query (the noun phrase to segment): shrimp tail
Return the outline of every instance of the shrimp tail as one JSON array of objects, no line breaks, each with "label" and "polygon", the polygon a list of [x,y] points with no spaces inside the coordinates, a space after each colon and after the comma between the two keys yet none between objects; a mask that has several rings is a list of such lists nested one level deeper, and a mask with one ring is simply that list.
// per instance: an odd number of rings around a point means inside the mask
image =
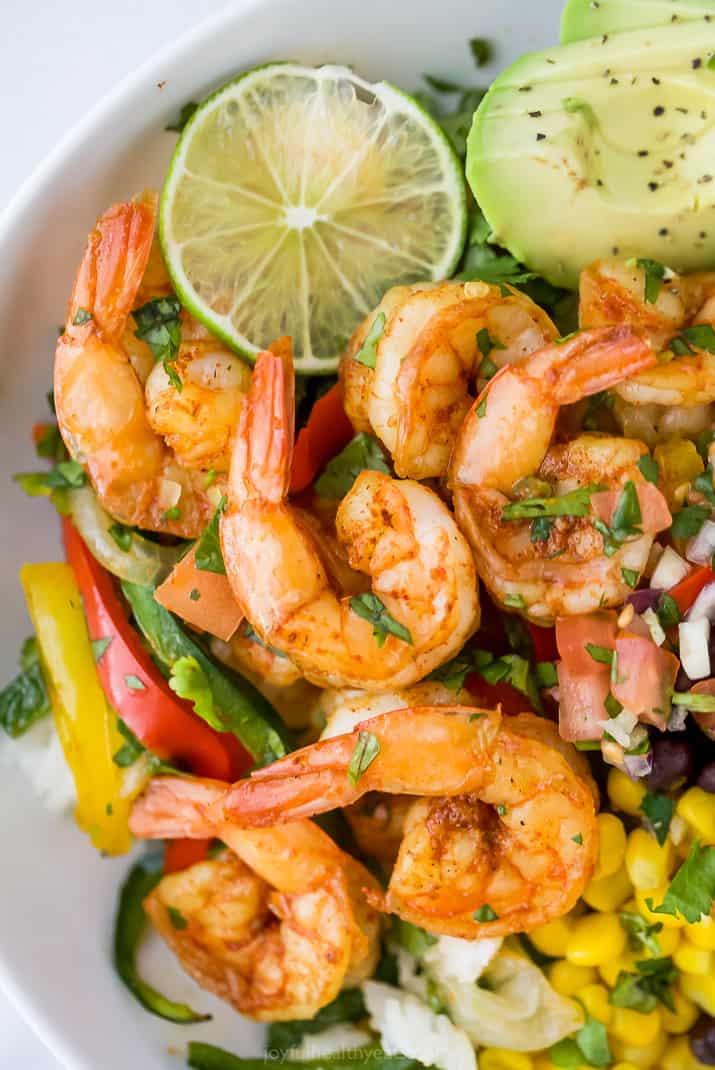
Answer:
[{"label": "shrimp tail", "polygon": [[258,353],[251,388],[242,410],[231,463],[230,479],[235,501],[244,501],[258,498],[275,503],[281,502],[288,492],[293,449],[295,412],[295,385],[290,338],[280,338],[269,350]]},{"label": "shrimp tail", "polygon": [[132,308],[147,266],[155,228],[156,198],[148,193],[135,201],[115,204],[100,217],[88,239],[87,246],[76,277],[69,304],[65,331],[74,337],[86,329],[86,325],[97,331],[107,340],[115,340],[120,337]]},{"label": "shrimp tail", "polygon": [[178,838],[207,839],[215,835],[215,827],[209,815],[209,808],[225,793],[227,785],[220,781],[174,776],[153,777],[142,795],[134,803],[129,823],[132,834],[143,839],[174,839]]},{"label": "shrimp tail", "polygon": [[[560,360],[550,360],[549,372],[554,380],[554,399],[559,406],[574,403],[585,397],[610,389],[624,380],[656,363],[656,353],[648,340],[627,325],[581,330],[571,339],[560,346]],[[535,371],[538,364],[538,357],[535,361]]]}]

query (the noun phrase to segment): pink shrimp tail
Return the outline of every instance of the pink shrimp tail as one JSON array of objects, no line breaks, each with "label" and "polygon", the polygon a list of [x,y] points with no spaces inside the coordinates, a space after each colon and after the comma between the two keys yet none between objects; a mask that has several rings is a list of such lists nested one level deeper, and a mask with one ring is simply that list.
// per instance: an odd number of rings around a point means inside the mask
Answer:
[{"label": "pink shrimp tail", "polygon": [[85,329],[85,324],[90,325],[107,339],[112,340],[120,337],[132,308],[145,272],[153,240],[156,210],[156,198],[146,194],[140,200],[113,205],[100,217],[88,240],[86,249],[77,274],[70,299],[65,329],[71,336]]},{"label": "pink shrimp tail", "polygon": [[[581,330],[572,340],[562,343],[563,361],[550,362],[550,369],[555,376],[554,389],[555,399],[559,405],[571,404],[591,395],[607,390],[656,363],[656,354],[649,341],[628,326],[624,325]],[[534,372],[538,365],[538,356],[534,360]]]},{"label": "pink shrimp tail", "polygon": [[257,357],[251,388],[242,410],[232,456],[230,478],[235,500],[241,501],[258,498],[278,503],[286,496],[289,486],[294,438],[295,406],[295,385],[290,338],[282,338]]},{"label": "pink shrimp tail", "polygon": [[228,786],[220,781],[175,776],[153,777],[142,795],[134,802],[129,823],[131,832],[139,838],[152,839],[174,839],[178,838],[209,839],[215,835],[215,827],[208,813],[209,807],[221,798]]}]

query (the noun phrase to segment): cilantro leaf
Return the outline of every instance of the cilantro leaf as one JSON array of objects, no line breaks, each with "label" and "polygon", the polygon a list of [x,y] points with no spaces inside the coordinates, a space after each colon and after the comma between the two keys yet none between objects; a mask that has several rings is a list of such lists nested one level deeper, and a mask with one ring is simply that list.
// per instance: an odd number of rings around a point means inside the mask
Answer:
[{"label": "cilantro leaf", "polygon": [[209,681],[204,670],[195,657],[188,654],[179,658],[173,663],[169,680],[169,686],[179,696],[192,702],[196,713],[209,723],[213,723],[214,717],[214,704],[213,695]]},{"label": "cilantro leaf", "polygon": [[21,659],[21,672],[0,691],[0,725],[11,738],[18,738],[36,722],[52,712],[46,684],[40,663],[36,639],[30,638],[23,645]]},{"label": "cilantro leaf", "polygon": [[413,641],[410,631],[390,615],[383,602],[373,593],[368,592],[350,597],[350,608],[360,617],[370,622],[373,626],[373,635],[379,648],[382,647],[389,633],[412,646]]},{"label": "cilantro leaf", "polygon": [[137,738],[131,730],[121,718],[117,716],[117,729],[125,741],[121,748],[113,755],[113,761],[119,768],[126,768],[130,766],[144,753],[146,749]]},{"label": "cilantro leaf", "polygon": [[693,354],[697,348],[715,354],[715,329],[709,324],[700,324],[684,328],[671,341],[669,345],[672,352],[680,356]]},{"label": "cilantro leaf", "polygon": [[169,132],[175,132],[181,134],[188,123],[198,108],[198,104],[192,101],[187,101],[181,108],[179,116],[177,120],[167,125],[164,129]]},{"label": "cilantro leaf", "polygon": [[221,513],[225,510],[227,503],[226,497],[222,496],[213,517],[202,534],[196,546],[195,557],[195,566],[197,570],[206,571],[217,574],[226,575],[226,570],[220,543],[219,526]]},{"label": "cilantro leaf", "polygon": [[530,518],[565,516],[576,517],[589,515],[591,510],[591,495],[604,488],[598,484],[590,484],[563,495],[554,497],[533,497],[510,503],[502,509],[502,520],[509,521]]},{"label": "cilantro leaf", "polygon": [[662,923],[649,923],[640,914],[623,911],[618,914],[621,925],[627,934],[630,948],[634,951],[648,951],[654,956],[660,956],[660,945],[657,939],[657,934],[664,928]]},{"label": "cilantro leaf", "polygon": [[653,304],[657,301],[666,272],[665,266],[649,258],[637,258],[635,262],[636,266],[644,271],[645,275],[644,292],[644,296],[645,302]]},{"label": "cilantro leaf", "polygon": [[534,673],[536,681],[538,686],[543,689],[551,688],[557,686],[558,682],[558,677],[555,663],[550,661],[536,662]]},{"label": "cilantro leaf", "polygon": [[95,662],[99,662],[110,645],[113,637],[104,637],[91,640],[91,644]]},{"label": "cilantro leaf", "polygon": [[177,297],[171,295],[153,299],[133,311],[136,327],[135,336],[148,344],[155,359],[162,361],[169,380],[179,393],[182,389],[182,382],[173,364],[178,356],[181,338],[180,316],[181,306]]},{"label": "cilantro leaf", "polygon": [[124,553],[130,551],[133,533],[133,529],[119,522],[115,522],[109,527],[108,531],[117,545]]},{"label": "cilantro leaf", "polygon": [[702,917],[710,914],[715,896],[715,847],[709,846],[701,847],[697,839],[692,845],[689,855],[677,871],[666,892],[662,903],[656,906],[651,898],[645,900],[652,913],[675,915],[681,914],[690,924],[698,922]]},{"label": "cilantro leaf", "polygon": [[530,540],[532,543],[545,542],[549,539],[553,525],[553,520],[548,517],[544,516],[534,518],[531,523],[530,528]]},{"label": "cilantro leaf", "polygon": [[656,613],[663,628],[667,628],[678,624],[680,620],[680,612],[677,604],[673,598],[665,592],[661,596],[656,607]]},{"label": "cilantro leaf", "polygon": [[314,490],[321,496],[329,499],[340,500],[349,492],[360,473],[367,469],[390,474],[390,469],[380,444],[374,435],[359,432],[343,450],[330,460],[314,484]]},{"label": "cilantro leaf", "polygon": [[57,424],[52,423],[43,426],[41,434],[35,444],[35,449],[38,456],[46,459],[50,459],[56,462],[66,461],[69,457],[66,447],[62,438]]},{"label": "cilantro leaf", "polygon": [[659,477],[659,467],[657,462],[648,454],[643,454],[638,461],[638,467],[641,473],[647,481],[657,484]]},{"label": "cilantro leaf", "polygon": [[86,475],[81,465],[72,458],[55,464],[52,468],[45,472],[33,473],[18,473],[13,478],[30,497],[39,496],[54,497],[55,492],[61,492],[80,487],[86,484]]},{"label": "cilantro leaf", "polygon": [[715,488],[713,484],[713,475],[712,471],[706,471],[697,476],[693,483],[693,487],[704,496],[711,506],[715,506]]},{"label": "cilantro leaf", "polygon": [[661,1002],[674,1013],[675,1009],[670,987],[678,975],[671,957],[667,957],[646,959],[636,963],[638,974],[620,970],[616,983],[609,996],[609,1002],[614,1006],[630,1008],[642,1013],[648,1013],[655,1009],[657,1002]]},{"label": "cilantro leaf", "polygon": [[647,792],[641,802],[641,810],[648,819],[658,843],[662,847],[666,842],[675,807],[675,801],[666,795],[661,795]]},{"label": "cilantro leaf", "polygon": [[386,316],[384,312],[380,312],[375,318],[359,350],[354,355],[352,359],[361,364],[369,368],[374,369],[376,365],[377,355],[377,347],[384,332],[386,321]]},{"label": "cilantro leaf", "polygon": [[498,920],[498,915],[489,904],[485,904],[473,913],[474,920],[480,923],[487,923]]},{"label": "cilantro leaf", "polygon": [[632,538],[642,535],[642,529],[638,526],[642,520],[641,511],[636,486],[632,480],[628,480],[624,485],[609,525],[597,518],[593,522],[595,528],[602,536],[604,544],[604,553],[609,557],[616,553],[622,544]]},{"label": "cilantro leaf", "polygon": [[473,648],[466,647],[461,652],[448,662],[429,673],[428,679],[438,681],[450,690],[459,691],[464,685],[467,676],[494,661],[494,656],[491,652]]},{"label": "cilantro leaf", "polygon": [[605,665],[612,666],[614,659],[615,653],[614,649],[601,646],[587,642],[585,645],[585,650],[594,661]]},{"label": "cilantro leaf", "polygon": [[167,906],[167,912],[171,924],[174,929],[178,931],[185,930],[188,926],[188,922],[179,909],[171,905]]},{"label": "cilantro leaf", "polygon": [[639,570],[630,569],[622,566],[621,571],[622,578],[625,584],[632,589],[635,589],[638,583],[640,576]]},{"label": "cilantro leaf", "polygon": [[347,777],[352,785],[356,786],[362,776],[378,755],[381,749],[378,738],[371,732],[364,730],[360,730],[356,744],[348,766]]},{"label": "cilantro leaf", "polygon": [[671,529],[672,537],[678,539],[686,539],[698,534],[705,521],[710,515],[710,510],[707,506],[695,505],[690,505],[673,514]]},{"label": "cilantro leaf", "polygon": [[593,1067],[601,1068],[610,1066],[612,1059],[605,1026],[586,1012],[584,1024],[574,1037],[561,1040],[549,1049],[549,1056],[553,1065],[564,1070],[580,1070],[584,1062]]},{"label": "cilantro leaf", "polygon": [[502,350],[506,347],[496,339],[491,337],[487,328],[483,327],[477,332],[476,337],[477,345],[483,358],[489,358],[490,354],[494,349]]}]

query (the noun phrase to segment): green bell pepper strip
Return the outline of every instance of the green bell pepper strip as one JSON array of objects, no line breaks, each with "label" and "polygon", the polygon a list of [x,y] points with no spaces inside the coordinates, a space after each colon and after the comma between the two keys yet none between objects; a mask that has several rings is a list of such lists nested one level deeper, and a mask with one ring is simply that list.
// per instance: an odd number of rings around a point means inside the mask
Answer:
[{"label": "green bell pepper strip", "polygon": [[[291,1060],[285,1063],[294,1070],[326,1070],[333,1067],[337,1070],[430,1070],[416,1060],[405,1056],[397,1055],[390,1056],[386,1054],[377,1046],[357,1049],[353,1055],[341,1055],[305,1060]],[[246,1058],[235,1056],[219,1048],[204,1043],[190,1042],[188,1054],[188,1066],[196,1070],[265,1070],[276,1063],[271,1053],[263,1057]]]},{"label": "green bell pepper strip", "polygon": [[169,670],[179,658],[193,657],[204,672],[213,698],[213,711],[211,715],[201,714],[212,727],[221,732],[232,732],[252,756],[257,765],[266,765],[285,755],[289,746],[289,738],[282,723],[268,702],[253,685],[224,666],[220,666],[204,652],[203,648],[182,629],[174,617],[153,598],[153,589],[122,581],[122,590],[132,609],[137,624],[158,662]]}]

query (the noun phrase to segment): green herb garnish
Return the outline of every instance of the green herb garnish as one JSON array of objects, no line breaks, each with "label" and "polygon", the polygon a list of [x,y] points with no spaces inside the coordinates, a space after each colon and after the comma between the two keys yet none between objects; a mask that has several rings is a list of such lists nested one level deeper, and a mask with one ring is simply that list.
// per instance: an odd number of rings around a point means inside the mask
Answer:
[{"label": "green herb garnish", "polygon": [[359,730],[358,737],[347,771],[347,777],[354,788],[362,776],[377,757],[380,752],[380,744],[378,738],[371,732],[364,730]]},{"label": "green herb garnish", "polygon": [[377,347],[384,332],[386,321],[386,316],[384,312],[380,312],[375,318],[360,348],[352,359],[361,364],[369,368],[374,369],[376,365],[377,355]]},{"label": "green herb garnish", "polygon": [[179,393],[182,389],[182,383],[174,365],[179,353],[181,334],[180,318],[181,306],[178,298],[172,295],[153,299],[132,312],[137,328],[134,335],[148,344],[155,359],[162,362],[169,381]]},{"label": "green herb garnish", "polygon": [[378,647],[382,647],[389,633],[412,646],[413,641],[410,631],[403,625],[392,617],[383,603],[376,595],[370,592],[350,597],[350,608],[360,617],[370,622],[373,626],[373,635]]},{"label": "green herb garnish", "polygon": [[220,517],[227,505],[227,496],[222,496],[211,520],[202,534],[196,546],[195,557],[195,566],[197,570],[206,571],[217,574],[226,575],[226,570],[221,548],[219,531]]}]

